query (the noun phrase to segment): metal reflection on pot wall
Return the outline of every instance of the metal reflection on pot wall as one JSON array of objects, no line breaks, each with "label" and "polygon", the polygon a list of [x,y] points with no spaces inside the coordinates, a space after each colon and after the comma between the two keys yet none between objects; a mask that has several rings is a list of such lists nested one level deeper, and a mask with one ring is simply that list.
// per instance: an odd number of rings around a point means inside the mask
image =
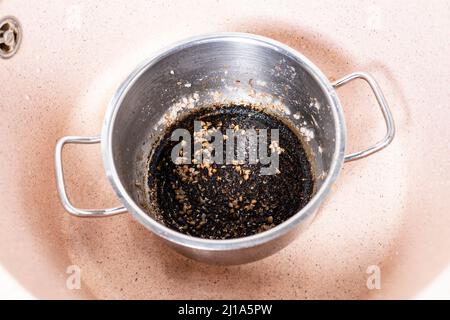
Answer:
[{"label": "metal reflection on pot wall", "polygon": [[[295,238],[300,231],[306,228],[330,190],[344,162],[360,159],[381,150],[391,142],[395,134],[394,123],[387,103],[377,83],[369,74],[361,72],[353,73],[332,84],[313,63],[296,51],[274,40],[250,34],[234,33],[223,33],[193,38],[176,44],[162,51],[146,61],[132,72],[115,94],[105,115],[101,136],[93,137],[68,136],[58,140],[55,152],[55,166],[58,192],[63,205],[70,214],[82,217],[95,217],[108,216],[129,211],[133,217],[179,252],[194,259],[213,264],[241,264],[261,259],[280,250]],[[313,196],[306,206],[286,221],[269,230],[247,237],[222,240],[204,239],[183,234],[168,228],[157,219],[147,207],[145,186],[148,156],[151,152],[151,147],[166,126],[187,110],[217,103],[244,103],[260,105],[266,111],[285,119],[298,131],[310,151],[314,174],[316,178]],[[123,207],[104,209],[80,209],[71,204],[65,190],[61,154],[66,143],[78,143],[82,144],[101,143],[105,171]],[[385,120],[387,129],[386,136],[376,144],[362,151],[345,155],[346,133],[343,112],[335,89],[355,79],[362,79],[369,84],[379,105]]]}]

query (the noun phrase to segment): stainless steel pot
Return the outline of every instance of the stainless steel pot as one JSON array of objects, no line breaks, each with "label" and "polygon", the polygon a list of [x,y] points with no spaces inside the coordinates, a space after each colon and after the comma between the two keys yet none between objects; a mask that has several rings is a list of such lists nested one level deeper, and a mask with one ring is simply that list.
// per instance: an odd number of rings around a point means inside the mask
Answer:
[{"label": "stainless steel pot", "polygon": [[[174,45],[144,62],[124,82],[113,97],[105,116],[101,136],[91,137],[67,136],[58,141],[55,152],[55,164],[57,187],[62,204],[67,211],[79,217],[105,217],[129,211],[133,217],[179,252],[189,257],[212,264],[240,264],[264,258],[286,246],[313,218],[317,209],[327,195],[344,162],[360,159],[376,152],[387,146],[392,141],[395,132],[393,120],[386,101],[376,81],[367,73],[357,72],[331,83],[313,63],[296,51],[276,41],[256,35],[237,33],[223,33],[193,38]],[[277,113],[291,123],[303,137],[302,141],[310,152],[316,183],[313,197],[305,207],[285,222],[271,229],[252,236],[227,240],[210,240],[189,236],[168,228],[154,218],[145,206],[145,183],[147,159],[152,141],[156,139],[166,121],[174,118],[186,108],[197,108],[219,101],[224,102],[246,102],[259,104],[271,112]],[[64,145],[69,143],[82,144],[101,143],[105,171],[123,206],[109,209],[78,209],[70,202],[65,190],[61,156]],[[355,79],[365,80],[370,86],[377,100],[386,123],[387,131],[385,137],[376,144],[362,151],[345,155],[346,131],[342,109],[335,89]]]}]

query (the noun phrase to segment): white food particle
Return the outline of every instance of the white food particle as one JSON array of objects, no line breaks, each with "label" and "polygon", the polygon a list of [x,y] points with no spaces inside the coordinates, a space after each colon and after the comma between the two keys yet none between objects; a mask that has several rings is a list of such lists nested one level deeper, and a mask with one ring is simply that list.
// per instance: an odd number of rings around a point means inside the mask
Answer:
[{"label": "white food particle", "polygon": [[301,127],[300,130],[301,134],[305,137],[306,141],[309,141],[314,138],[314,134],[313,130],[309,129],[305,127]]},{"label": "white food particle", "polygon": [[259,86],[263,86],[264,88],[267,84],[266,81],[258,80],[257,79],[256,84]]},{"label": "white food particle", "polygon": [[271,152],[275,153],[280,154],[283,152],[284,152],[284,148],[282,148],[279,146],[279,142],[277,141],[272,141],[270,145],[269,146],[269,147],[271,151]]},{"label": "white food particle", "polygon": [[317,109],[318,110],[320,110],[321,106],[319,102],[318,102],[316,98],[314,98],[310,103],[310,107],[313,107]]},{"label": "white food particle", "polygon": [[320,106],[321,107],[319,102],[316,100],[314,104],[314,107],[318,110],[320,110]]}]

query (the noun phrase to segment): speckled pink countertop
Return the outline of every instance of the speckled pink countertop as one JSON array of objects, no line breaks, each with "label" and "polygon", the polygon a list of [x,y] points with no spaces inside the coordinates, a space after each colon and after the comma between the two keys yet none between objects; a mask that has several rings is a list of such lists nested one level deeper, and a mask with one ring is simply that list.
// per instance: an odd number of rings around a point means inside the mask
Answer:
[{"label": "speckled pink countertop", "polygon": [[[11,60],[0,60],[0,197],[2,205],[0,224],[0,263],[26,288],[39,298],[408,298],[414,296],[450,263],[450,131],[449,92],[450,64],[450,4],[445,1],[264,1],[118,1],[1,1],[0,15],[14,15],[21,21],[24,33],[22,47]],[[218,31],[242,31],[268,36],[294,47],[315,62],[331,80],[354,71],[368,71],[377,78],[391,106],[397,126],[397,135],[392,145],[372,157],[345,165],[336,185],[310,228],[284,250],[262,261],[240,266],[220,267],[201,264],[175,254],[127,214],[103,219],[82,219],[71,216],[63,210],[57,198],[53,169],[53,151],[56,140],[63,135],[94,135],[100,132],[102,117],[108,101],[121,81],[142,60],[161,47],[189,36]],[[91,207],[116,205],[115,197],[104,176],[98,145],[69,147],[64,157],[71,198],[80,206]],[[363,84],[355,83],[339,90],[348,126],[348,151],[357,150],[377,140],[384,132],[383,120],[369,91]],[[66,288],[67,268],[70,264],[81,267],[81,290],[70,290]],[[381,271],[381,290],[369,290],[366,285],[367,267],[378,265]]]}]

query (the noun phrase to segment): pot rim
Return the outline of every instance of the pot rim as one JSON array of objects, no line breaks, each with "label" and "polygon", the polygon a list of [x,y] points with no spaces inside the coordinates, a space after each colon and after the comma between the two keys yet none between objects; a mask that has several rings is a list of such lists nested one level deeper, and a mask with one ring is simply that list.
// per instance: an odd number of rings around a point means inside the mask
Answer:
[{"label": "pot rim", "polygon": [[[310,60],[294,49],[273,39],[248,33],[228,32],[222,32],[192,37],[175,43],[157,52],[134,69],[121,85],[112,98],[110,102],[104,117],[101,138],[101,149],[104,167],[108,178],[118,198],[128,211],[132,213],[133,217],[151,231],[170,242],[189,248],[212,251],[235,250],[253,247],[266,243],[287,233],[314,214],[316,210],[328,194],[343,165],[344,159],[346,135],[346,129],[343,111],[335,90],[326,76]],[[250,236],[239,238],[221,240],[215,239],[205,239],[187,235],[168,228],[145,213],[135,202],[128,193],[120,180],[113,160],[112,143],[112,136],[116,116],[125,95],[139,77],[149,68],[156,64],[163,58],[184,48],[204,43],[217,41],[232,41],[256,43],[265,46],[289,56],[297,61],[316,81],[327,96],[332,111],[336,129],[335,148],[329,172],[323,184],[305,207],[285,221],[269,230]]]}]

